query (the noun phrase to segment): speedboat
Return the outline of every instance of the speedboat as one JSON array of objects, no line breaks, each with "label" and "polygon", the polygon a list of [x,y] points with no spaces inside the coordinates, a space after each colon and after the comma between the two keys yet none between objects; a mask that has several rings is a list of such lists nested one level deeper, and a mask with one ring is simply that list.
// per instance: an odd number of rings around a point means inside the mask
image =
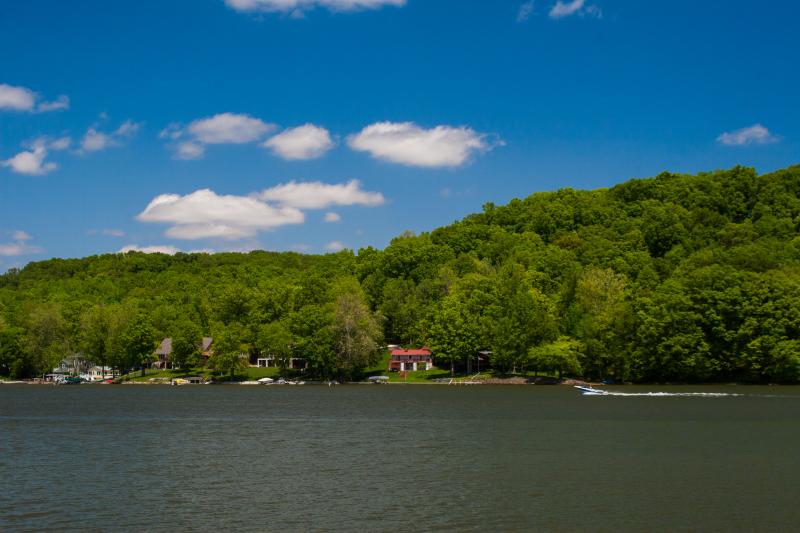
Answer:
[{"label": "speedboat", "polygon": [[602,390],[593,388],[590,386],[581,386],[575,385],[574,388],[580,390],[583,395],[608,395],[607,391]]}]

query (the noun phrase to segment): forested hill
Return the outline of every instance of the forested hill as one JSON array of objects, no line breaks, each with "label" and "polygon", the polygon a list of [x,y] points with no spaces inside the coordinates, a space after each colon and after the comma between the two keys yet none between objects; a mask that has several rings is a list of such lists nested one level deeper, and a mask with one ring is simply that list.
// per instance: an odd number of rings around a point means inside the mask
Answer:
[{"label": "forested hill", "polygon": [[499,207],[488,203],[482,212],[422,235],[402,234],[383,250],[369,249],[318,256],[283,253],[146,255],[133,253],[38,262],[0,276],[0,374],[23,377],[43,371],[68,354],[82,351],[96,360],[130,368],[137,364],[129,347],[137,337],[152,343],[165,336],[189,339],[211,334],[222,344],[253,352],[286,350],[310,360],[312,373],[352,376],[374,361],[380,345],[390,342],[410,346],[429,345],[439,361],[459,360],[482,349],[491,350],[494,368],[508,372],[549,369],[576,375],[638,381],[686,381],[797,382],[800,373],[800,165],[765,175],[741,167],[693,176],[666,173],[594,191],[564,190],[535,194]]}]

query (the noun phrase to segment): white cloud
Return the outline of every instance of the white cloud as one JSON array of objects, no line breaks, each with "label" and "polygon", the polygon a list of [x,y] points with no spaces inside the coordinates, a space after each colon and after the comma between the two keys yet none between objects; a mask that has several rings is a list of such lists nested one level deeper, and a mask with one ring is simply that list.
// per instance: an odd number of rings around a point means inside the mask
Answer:
[{"label": "white cloud", "polygon": [[304,215],[299,209],[289,206],[275,207],[250,196],[219,195],[208,189],[202,189],[184,196],[172,194],[163,194],[153,199],[137,219],[144,222],[158,222],[171,224],[165,235],[175,238],[191,240],[206,238],[240,239],[254,236],[258,231],[272,229],[289,224],[301,224],[304,220]]},{"label": "white cloud", "polygon": [[121,237],[125,236],[125,232],[121,230],[117,229],[103,229],[101,233],[106,236],[117,237]]},{"label": "white cloud", "polygon": [[32,239],[32,236],[26,232],[21,230],[17,230],[12,233],[12,238],[14,241],[25,242]]},{"label": "white cloud", "polygon": [[268,133],[277,127],[273,124],[266,123],[259,119],[245,114],[223,113],[208,117],[202,118],[191,122],[185,129],[178,123],[171,123],[159,133],[159,138],[172,141],[185,140],[170,146],[174,151],[173,159],[189,160],[202,158],[205,152],[205,145],[212,144],[245,144],[260,140]]},{"label": "white cloud", "polygon": [[182,160],[190,160],[202,158],[205,152],[205,148],[204,145],[191,141],[186,141],[178,144],[175,150],[174,158]]},{"label": "white cloud", "polygon": [[61,110],[69,108],[69,98],[65,95],[61,95],[54,101],[36,103],[39,97],[35,92],[25,87],[19,86],[13,86],[6,84],[0,84],[0,110],[26,111],[29,112],[43,112]]},{"label": "white cloud", "polygon": [[339,214],[334,212],[327,212],[324,216],[324,221],[328,223],[337,223],[341,221],[341,218]]},{"label": "white cloud", "polygon": [[336,252],[341,250],[345,248],[345,246],[342,242],[334,240],[328,243],[324,246],[324,249],[329,251]]},{"label": "white cloud", "polygon": [[183,136],[184,132],[182,128],[181,124],[173,122],[166,126],[163,130],[159,132],[159,138],[163,139],[167,139],[176,140]]},{"label": "white cloud", "polygon": [[375,158],[405,165],[427,167],[456,167],[464,164],[473,153],[489,150],[492,146],[486,141],[486,136],[466,127],[454,127],[441,125],[431,129],[424,129],[411,122],[398,123],[380,122],[365,127],[360,133],[348,136],[348,145],[355,150],[368,152]]},{"label": "white cloud", "polygon": [[534,0],[529,0],[520,5],[516,18],[517,22],[523,22],[528,20],[533,12],[534,8]]},{"label": "white cloud", "polygon": [[207,144],[242,144],[257,141],[265,134],[274,129],[274,125],[265,123],[259,119],[243,114],[223,113],[210,117],[196,120],[189,124],[187,130],[197,141]]},{"label": "white cloud", "polygon": [[70,100],[68,96],[64,95],[60,95],[56,100],[48,102],[43,102],[38,104],[37,109],[38,112],[44,112],[64,110],[69,109],[70,104]]},{"label": "white cloud", "polygon": [[772,134],[767,128],[760,124],[755,124],[748,127],[720,134],[716,139],[718,143],[728,146],[742,146],[756,144],[768,144],[777,142],[781,139],[777,136]]},{"label": "white cloud", "polygon": [[83,153],[99,151],[103,150],[113,145],[114,143],[113,139],[108,135],[93,128],[89,128],[81,141],[80,150]]},{"label": "white cloud", "polygon": [[16,173],[28,175],[44,175],[59,168],[56,163],[45,161],[48,151],[45,142],[41,140],[35,141],[30,150],[20,152],[14,156],[7,160],[0,162],[1,165],[9,168]]},{"label": "white cloud", "polygon": [[376,206],[385,204],[385,197],[379,192],[369,192],[361,189],[361,183],[357,180],[352,180],[346,183],[338,184],[328,184],[317,181],[311,182],[299,182],[293,181],[270,188],[260,192],[256,196],[259,200],[273,202],[283,206],[305,209],[322,209],[334,205],[347,206],[351,205]]},{"label": "white cloud", "polygon": [[53,140],[49,143],[49,148],[56,151],[65,150],[69,148],[71,144],[72,140],[68,135],[63,137],[57,138]]},{"label": "white cloud", "polygon": [[42,253],[42,248],[35,246],[30,246],[27,242],[32,239],[31,235],[26,232],[19,230],[12,232],[12,242],[8,243],[0,243],[0,256],[5,257],[12,257],[33,254]]},{"label": "white cloud", "polygon": [[237,11],[244,12],[273,12],[288,13],[297,18],[302,18],[303,12],[318,7],[323,7],[333,11],[354,11],[366,9],[376,9],[386,6],[395,6],[400,7],[405,5],[406,0],[224,0],[227,5]]},{"label": "white cloud", "polygon": [[574,15],[585,16],[591,16],[597,18],[602,18],[602,11],[597,5],[586,5],[585,0],[574,0],[568,1],[558,0],[552,7],[549,12],[549,18],[558,19]]},{"label": "white cloud", "polygon": [[118,253],[139,252],[148,254],[159,253],[170,255],[174,255],[181,250],[171,245],[156,245],[140,247],[140,246],[131,244],[120,249]]},{"label": "white cloud", "polygon": [[288,129],[272,137],[261,145],[270,149],[277,155],[288,160],[301,160],[318,158],[333,147],[333,142],[327,129],[310,124],[306,124],[295,128]]},{"label": "white cloud", "polygon": [[55,170],[59,167],[55,162],[45,161],[50,150],[57,151],[65,150],[70,146],[71,140],[69,136],[53,139],[46,136],[42,136],[23,143],[23,147],[28,149],[17,154],[8,160],[0,161],[0,166],[4,166],[9,168],[14,172],[29,175],[43,175]]},{"label": "white cloud", "polygon": [[113,135],[119,137],[130,137],[136,134],[139,130],[141,126],[141,123],[136,123],[130,120],[128,120],[123,123],[114,131]]},{"label": "white cloud", "polygon": [[31,111],[35,109],[36,94],[32,91],[24,87],[17,87],[5,84],[0,84],[0,109],[5,109],[19,111]]},{"label": "white cloud", "polygon": [[133,137],[141,127],[141,123],[136,123],[130,120],[127,120],[111,133],[106,133],[98,130],[96,126],[90,127],[82,138],[78,152],[82,154],[101,151],[111,147],[121,146],[122,140]]}]

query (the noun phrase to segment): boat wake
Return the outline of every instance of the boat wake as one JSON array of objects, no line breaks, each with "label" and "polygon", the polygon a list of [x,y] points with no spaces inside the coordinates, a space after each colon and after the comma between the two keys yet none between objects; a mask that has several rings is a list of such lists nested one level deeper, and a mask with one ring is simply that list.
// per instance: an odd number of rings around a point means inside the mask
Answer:
[{"label": "boat wake", "polygon": [[605,390],[601,389],[596,389],[591,387],[575,386],[576,389],[580,390],[583,395],[596,396],[609,396],[632,397],[731,397],[746,396],[745,394],[731,393],[697,392],[654,392],[632,393]]}]

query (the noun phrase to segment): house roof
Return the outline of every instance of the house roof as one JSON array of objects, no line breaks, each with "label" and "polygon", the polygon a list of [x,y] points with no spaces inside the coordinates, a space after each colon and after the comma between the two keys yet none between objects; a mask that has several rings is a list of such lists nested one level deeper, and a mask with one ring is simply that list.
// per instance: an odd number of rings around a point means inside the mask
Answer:
[{"label": "house roof", "polygon": [[427,349],[424,348],[420,349],[395,349],[391,351],[391,355],[396,356],[394,355],[401,356],[430,356],[431,352]]},{"label": "house roof", "polygon": [[171,354],[172,350],[172,338],[164,338],[155,353],[157,355],[161,355],[165,356]]}]

